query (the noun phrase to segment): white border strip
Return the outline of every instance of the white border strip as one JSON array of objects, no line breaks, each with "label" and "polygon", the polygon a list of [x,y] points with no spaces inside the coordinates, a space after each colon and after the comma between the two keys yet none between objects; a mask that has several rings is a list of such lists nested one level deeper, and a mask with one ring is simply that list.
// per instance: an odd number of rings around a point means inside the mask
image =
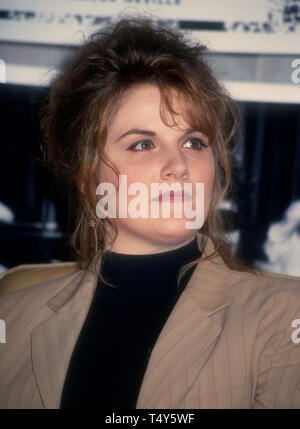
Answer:
[{"label": "white border strip", "polygon": [[6,83],[11,84],[16,84],[34,86],[49,86],[52,80],[57,73],[57,69],[50,69],[46,67],[42,67],[23,65],[12,64],[6,63]]},{"label": "white border strip", "polygon": [[[247,82],[223,81],[224,85],[234,99],[239,101],[267,102],[300,104],[300,85],[292,84],[279,84],[267,83]],[[57,70],[44,67],[36,67],[24,65],[6,64],[6,83],[11,84],[15,84],[37,86],[49,86],[53,78],[55,77]]]},{"label": "white border strip", "polygon": [[[279,33],[275,34],[234,32],[202,31],[188,31],[187,33],[194,39],[208,46],[212,51],[219,52],[250,54],[263,54],[300,55],[299,33],[291,34]],[[43,45],[77,46],[81,44],[88,36],[100,28],[92,26],[52,24],[33,23],[19,22],[14,25],[1,19],[0,24],[0,42],[29,43]]]},{"label": "white border strip", "polygon": [[299,33],[295,34],[288,34],[280,33],[274,34],[270,33],[266,34],[260,33],[246,33],[237,31],[235,32],[204,32],[197,31],[188,33],[203,43],[213,52],[220,52],[242,54],[250,54],[293,55],[300,56],[300,38]]},{"label": "white border strip", "polygon": [[278,84],[268,83],[246,82],[242,82],[224,81],[223,83],[234,99],[238,101],[268,102],[277,103],[285,103],[300,104],[300,85],[292,84]]}]

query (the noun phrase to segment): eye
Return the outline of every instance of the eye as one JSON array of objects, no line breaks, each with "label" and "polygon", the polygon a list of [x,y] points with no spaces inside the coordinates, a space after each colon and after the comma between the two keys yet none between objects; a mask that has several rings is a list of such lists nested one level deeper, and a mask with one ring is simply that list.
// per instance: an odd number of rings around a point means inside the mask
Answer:
[{"label": "eye", "polygon": [[145,139],[131,145],[127,150],[136,151],[146,151],[150,150],[151,146],[152,145],[153,145],[152,141],[150,140]]},{"label": "eye", "polygon": [[205,143],[204,143],[202,139],[198,138],[194,137],[196,138],[191,138],[185,142],[183,146],[186,147],[188,147],[185,145],[189,144],[190,148],[198,150],[203,150],[201,149],[206,148],[209,146]]}]

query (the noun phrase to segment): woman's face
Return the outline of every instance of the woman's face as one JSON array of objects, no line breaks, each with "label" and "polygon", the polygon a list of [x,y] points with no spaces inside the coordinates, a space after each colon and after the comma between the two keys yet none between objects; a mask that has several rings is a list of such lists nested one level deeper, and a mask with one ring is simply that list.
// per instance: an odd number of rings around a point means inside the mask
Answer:
[{"label": "woman's face", "polygon": [[[199,131],[193,130],[185,121],[185,104],[183,99],[178,97],[176,92],[173,93],[172,105],[176,113],[174,117],[177,126],[171,127],[166,125],[161,118],[160,109],[161,98],[159,89],[155,85],[146,84],[136,86],[128,90],[121,99],[117,109],[110,122],[104,152],[111,162],[119,169],[120,175],[125,175],[127,183],[126,192],[133,183],[141,183],[148,192],[143,194],[127,195],[127,201],[123,199],[128,209],[131,201],[140,196],[139,209],[142,204],[147,213],[146,217],[132,218],[127,212],[126,217],[118,218],[119,208],[119,194],[124,195],[119,190],[116,195],[116,221],[119,232],[118,236],[111,250],[121,253],[134,254],[156,253],[174,249],[190,242],[194,237],[199,228],[187,228],[187,223],[193,220],[190,215],[186,216],[183,210],[181,218],[174,215],[178,201],[170,201],[170,214],[167,218],[162,216],[162,206],[168,204],[163,201],[152,201],[151,184],[164,184],[171,185],[176,182],[184,189],[183,185],[189,183],[192,188],[191,199],[187,200],[186,193],[182,202],[182,209],[185,201],[189,201],[194,211],[202,209],[205,220],[210,204],[215,171],[213,153],[207,137]],[[97,182],[113,184],[117,188],[119,179],[110,167],[101,162],[98,169]],[[204,183],[204,195],[202,200],[200,194],[196,195],[196,183]],[[160,216],[153,217],[151,205],[156,205]],[[197,199],[204,202],[204,207],[198,208]],[[98,201],[103,196],[97,196]]]}]

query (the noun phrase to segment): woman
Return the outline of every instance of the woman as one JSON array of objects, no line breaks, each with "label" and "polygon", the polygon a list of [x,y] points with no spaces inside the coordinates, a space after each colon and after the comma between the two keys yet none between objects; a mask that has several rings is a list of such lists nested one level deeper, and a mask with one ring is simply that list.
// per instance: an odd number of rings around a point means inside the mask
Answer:
[{"label": "woman", "polygon": [[[236,105],[220,85],[205,62],[203,46],[191,43],[175,32],[147,20],[121,20],[110,28],[96,34],[82,47],[53,84],[44,120],[47,162],[65,185],[71,198],[70,213],[75,215],[75,227],[70,242],[77,255],[78,269],[70,275],[38,284],[2,297],[0,301],[0,315],[7,325],[7,343],[1,345],[1,408],[300,408],[300,349],[294,320],[300,318],[300,281],[256,274],[233,259],[222,235],[222,221],[218,207],[230,185],[229,145],[236,128]],[[187,211],[177,212],[180,203]],[[170,186],[156,189],[153,184]],[[175,183],[182,188],[170,189]]]}]

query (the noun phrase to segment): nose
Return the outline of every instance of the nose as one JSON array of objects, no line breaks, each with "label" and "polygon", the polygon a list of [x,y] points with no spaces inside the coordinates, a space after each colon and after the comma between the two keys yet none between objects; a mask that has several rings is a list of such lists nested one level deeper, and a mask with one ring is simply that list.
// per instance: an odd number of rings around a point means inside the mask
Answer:
[{"label": "nose", "polygon": [[171,149],[170,148],[166,149],[164,156],[163,163],[161,170],[161,177],[164,181],[168,181],[172,178],[174,181],[185,180],[189,177],[189,171],[187,163],[183,153],[182,153],[178,147],[176,147]]}]

